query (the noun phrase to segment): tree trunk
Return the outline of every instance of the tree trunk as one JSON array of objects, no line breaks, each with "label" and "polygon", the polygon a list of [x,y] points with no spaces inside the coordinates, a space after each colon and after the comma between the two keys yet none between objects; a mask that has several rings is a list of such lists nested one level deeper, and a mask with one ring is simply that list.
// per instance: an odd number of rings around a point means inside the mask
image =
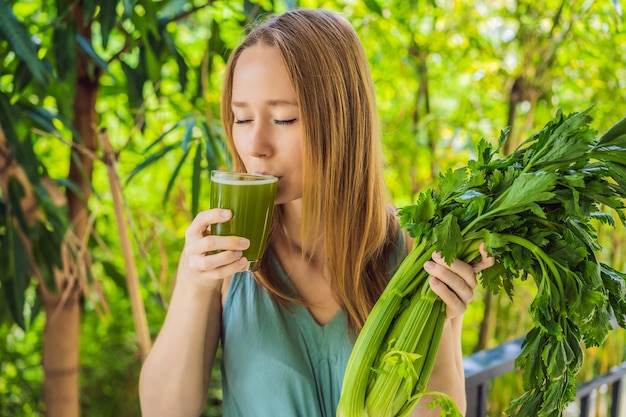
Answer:
[{"label": "tree trunk", "polygon": [[[82,289],[79,284],[76,263],[81,264],[81,260],[74,260],[72,256],[64,256],[64,270],[59,272],[56,278],[58,293],[43,299],[47,319],[44,338],[44,394],[47,417],[78,417],[80,413],[79,388],[79,339]],[[70,219],[72,226],[70,233],[74,233],[78,242],[87,242],[89,212],[88,203],[91,193],[91,182],[94,162],[91,155],[95,153],[97,146],[96,130],[98,123],[95,106],[98,92],[98,80],[100,72],[88,56],[78,49],[77,85],[73,99],[73,116],[72,125],[78,136],[74,137],[68,178],[81,193],[76,193],[69,187],[66,192]],[[85,24],[82,1],[77,1],[72,11],[78,33],[91,42],[91,27]]]},{"label": "tree trunk", "polygon": [[141,357],[141,361],[145,360],[151,348],[151,340],[144,306],[140,291],[140,285],[134,260],[131,241],[128,230],[129,228],[123,210],[123,193],[119,178],[117,175],[115,156],[106,132],[102,132],[101,137],[103,152],[109,178],[109,182],[113,200],[114,209],[122,253],[125,260],[127,285],[137,337],[137,341],[140,349]]},{"label": "tree trunk", "polygon": [[[72,258],[64,256],[64,271],[69,272],[55,271],[56,291],[47,288],[34,262],[31,245],[26,234],[20,232],[20,237],[29,254],[33,271],[39,282],[39,291],[47,318],[44,331],[44,343],[42,356],[44,375],[44,399],[47,417],[78,417],[80,408],[79,403],[79,351],[78,347],[80,312],[80,290],[77,279],[71,271],[76,271],[69,263]],[[14,177],[20,182],[24,191],[24,196],[20,202],[23,211],[26,215],[27,224],[32,226],[42,215],[38,202],[31,185],[24,171],[13,156],[0,125],[0,166],[2,170],[0,177],[0,190],[6,194],[9,178]]]},{"label": "tree trunk", "polygon": [[47,320],[45,325],[44,334],[43,367],[45,376],[44,387],[44,398],[47,417],[76,417],[80,415],[79,387],[79,348],[80,302],[80,291],[77,281],[73,280],[69,287],[63,288],[58,294],[42,295]]}]

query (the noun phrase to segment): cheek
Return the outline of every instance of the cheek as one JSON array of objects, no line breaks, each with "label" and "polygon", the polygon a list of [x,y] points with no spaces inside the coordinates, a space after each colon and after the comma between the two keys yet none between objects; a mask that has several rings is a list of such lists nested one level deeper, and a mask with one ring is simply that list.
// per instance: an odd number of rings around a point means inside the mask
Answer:
[{"label": "cheek", "polygon": [[236,155],[233,156],[238,156],[243,162],[246,167],[247,167],[246,152],[244,152],[244,145],[242,141],[237,139],[237,135],[233,134],[233,147],[236,154]]},{"label": "cheek", "polygon": [[276,196],[275,204],[283,204],[291,202],[297,200],[301,199],[303,194],[303,188],[302,177],[293,175],[295,176],[290,176],[288,182],[279,185]]},{"label": "cheek", "polygon": [[236,132],[234,128],[232,132],[233,140],[233,144],[235,152],[239,155],[243,154],[242,153],[242,142],[239,136]]},{"label": "cheek", "polygon": [[289,153],[291,157],[294,164],[303,168],[304,152],[304,148],[301,137],[290,142],[289,149]]}]

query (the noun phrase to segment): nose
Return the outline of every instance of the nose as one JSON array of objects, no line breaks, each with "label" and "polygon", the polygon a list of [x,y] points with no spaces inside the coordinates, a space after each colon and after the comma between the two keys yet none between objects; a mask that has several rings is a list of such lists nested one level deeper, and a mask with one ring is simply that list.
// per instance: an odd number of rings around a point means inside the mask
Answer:
[{"label": "nose", "polygon": [[249,133],[250,135],[248,139],[248,152],[251,157],[264,158],[271,156],[273,152],[270,135],[270,130],[263,121],[255,124]]}]

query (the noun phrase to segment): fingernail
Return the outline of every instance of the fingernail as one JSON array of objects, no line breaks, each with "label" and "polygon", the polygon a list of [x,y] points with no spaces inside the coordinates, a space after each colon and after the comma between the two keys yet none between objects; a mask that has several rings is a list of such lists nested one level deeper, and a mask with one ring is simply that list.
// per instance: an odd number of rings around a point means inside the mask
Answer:
[{"label": "fingernail", "polygon": [[434,252],[432,256],[434,258],[438,259],[442,259],[441,254],[440,252]]},{"label": "fingernail", "polygon": [[247,262],[248,261],[244,258],[241,258],[237,263],[242,266],[246,264]]},{"label": "fingernail", "polygon": [[241,239],[239,242],[240,246],[244,248],[245,248],[249,247],[250,243],[251,242],[247,239]]},{"label": "fingernail", "polygon": [[435,263],[431,261],[428,261],[424,263],[424,268],[427,270],[432,270],[434,268],[435,264]]},{"label": "fingernail", "polygon": [[225,218],[231,217],[230,216],[230,211],[228,210],[222,210],[220,213],[221,216]]},{"label": "fingernail", "polygon": [[240,258],[242,255],[242,251],[234,251],[233,254],[235,257],[236,258]]}]

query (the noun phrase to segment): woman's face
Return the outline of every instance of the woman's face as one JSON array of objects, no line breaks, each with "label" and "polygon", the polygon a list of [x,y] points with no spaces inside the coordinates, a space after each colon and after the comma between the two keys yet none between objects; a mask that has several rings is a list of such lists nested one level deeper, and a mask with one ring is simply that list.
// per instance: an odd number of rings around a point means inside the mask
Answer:
[{"label": "woman's face", "polygon": [[234,116],[232,131],[235,148],[245,166],[247,172],[270,174],[279,177],[276,204],[282,204],[302,198],[303,180],[302,146],[302,128],[297,97],[290,81],[278,48],[260,44],[244,49],[239,57],[234,69],[231,106]]}]

